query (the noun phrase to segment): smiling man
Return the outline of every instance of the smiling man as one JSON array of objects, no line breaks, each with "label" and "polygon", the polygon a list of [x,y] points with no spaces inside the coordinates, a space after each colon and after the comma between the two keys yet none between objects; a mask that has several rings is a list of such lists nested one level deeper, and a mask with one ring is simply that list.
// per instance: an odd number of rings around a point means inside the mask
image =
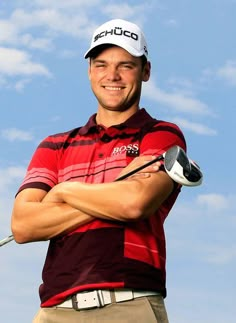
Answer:
[{"label": "smiling man", "polygon": [[[103,118],[104,111],[106,114],[111,111],[108,116],[117,118],[117,115],[121,117],[120,122],[123,122],[136,112],[139,105],[142,83],[144,81],[148,81],[150,74],[150,63],[148,62],[143,66],[139,57],[134,57],[124,49],[120,47],[109,45],[111,46],[101,48],[94,52],[95,57],[92,57],[90,61],[89,76],[91,83],[92,89],[99,103],[97,118]],[[104,114],[105,119],[104,122],[108,122]],[[103,120],[100,121],[103,125]],[[109,123],[111,122],[108,117]]]},{"label": "smiling man", "polygon": [[166,151],[175,144],[186,150],[185,138],[177,125],[152,118],[145,109],[140,107],[142,84],[149,80],[151,68],[146,41],[142,32],[138,26],[127,21],[116,19],[107,22],[98,28],[94,33],[90,47],[84,56],[89,60],[88,73],[92,90],[98,102],[97,112],[89,118],[87,124],[64,133],[50,135],[42,141],[36,150],[28,167],[24,180],[17,193],[12,216],[12,229],[16,242],[23,243],[44,240],[50,240],[48,251],[43,270],[43,281],[40,287],[41,308],[34,319],[34,323],[65,323],[94,322],[137,323],[164,323],[168,322],[164,301],[166,294],[166,278],[165,265],[166,259],[164,222],[180,191],[180,187],[166,174],[160,163],[145,168],[142,172],[123,181],[114,181],[118,177],[143,164]]}]

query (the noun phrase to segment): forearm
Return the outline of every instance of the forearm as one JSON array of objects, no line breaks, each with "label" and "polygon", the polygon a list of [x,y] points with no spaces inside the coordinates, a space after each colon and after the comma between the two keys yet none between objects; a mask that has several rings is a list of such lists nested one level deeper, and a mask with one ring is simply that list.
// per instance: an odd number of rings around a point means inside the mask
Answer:
[{"label": "forearm", "polygon": [[128,207],[131,203],[131,200],[128,201],[130,192],[123,195],[121,192],[123,189],[123,192],[127,191],[127,182],[117,183],[95,184],[88,184],[76,182],[67,182],[61,184],[57,192],[57,196],[63,201],[73,207],[79,210],[97,218],[111,220],[126,221],[132,218],[128,214]]},{"label": "forearm", "polygon": [[163,172],[152,174],[147,178],[143,177],[129,180],[112,183],[94,184],[88,184],[77,182],[67,182],[56,185],[54,194],[60,202],[64,202],[77,209],[96,218],[123,221],[133,221],[151,215],[163,202],[169,195],[173,188],[173,181]]},{"label": "forearm", "polygon": [[12,217],[12,230],[15,240],[19,243],[23,243],[35,241],[44,241],[60,235],[63,235],[74,230],[82,225],[92,221],[94,218],[64,203],[46,202],[32,202],[30,201],[17,203],[16,201]]}]

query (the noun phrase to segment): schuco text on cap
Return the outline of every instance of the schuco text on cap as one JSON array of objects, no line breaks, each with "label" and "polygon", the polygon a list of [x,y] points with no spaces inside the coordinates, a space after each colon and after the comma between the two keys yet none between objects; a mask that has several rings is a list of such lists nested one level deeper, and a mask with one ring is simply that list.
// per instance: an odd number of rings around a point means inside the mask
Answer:
[{"label": "schuco text on cap", "polygon": [[93,35],[91,43],[89,50],[85,53],[84,57],[87,58],[92,56],[94,51],[98,46],[108,44],[115,45],[121,47],[127,51],[132,55],[138,57],[145,55],[148,59],[148,53],[147,44],[143,33],[139,27],[135,24],[125,20],[119,19],[113,19],[103,24],[96,29]]}]

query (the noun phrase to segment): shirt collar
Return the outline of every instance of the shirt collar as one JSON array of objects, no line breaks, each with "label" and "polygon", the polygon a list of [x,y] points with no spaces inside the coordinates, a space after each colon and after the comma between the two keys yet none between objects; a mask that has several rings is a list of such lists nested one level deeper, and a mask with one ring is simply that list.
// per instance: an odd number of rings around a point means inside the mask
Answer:
[{"label": "shirt collar", "polygon": [[[112,126],[118,129],[131,128],[142,128],[145,124],[153,119],[147,112],[143,107],[142,109],[140,109],[133,115],[123,123],[116,125]],[[99,125],[96,122],[96,114],[93,114],[89,119],[87,123],[82,127],[80,128],[79,133],[81,135],[85,135],[90,132],[95,132],[99,131],[98,129]]]}]

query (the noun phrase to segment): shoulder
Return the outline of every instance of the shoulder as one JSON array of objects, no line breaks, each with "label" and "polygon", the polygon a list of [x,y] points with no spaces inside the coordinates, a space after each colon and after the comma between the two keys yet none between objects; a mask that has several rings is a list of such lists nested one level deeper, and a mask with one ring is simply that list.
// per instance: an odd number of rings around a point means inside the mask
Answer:
[{"label": "shoulder", "polygon": [[174,134],[180,137],[184,140],[184,136],[183,132],[177,124],[173,123],[168,121],[162,120],[153,119],[152,125],[150,129],[149,128],[149,132],[160,133],[164,134],[170,133]]},{"label": "shoulder", "polygon": [[185,150],[186,148],[186,142],[185,137],[182,131],[178,125],[174,123],[168,121],[160,120],[153,119],[153,121],[152,125],[148,130],[146,134],[143,139],[143,142],[151,144],[161,149],[165,150],[169,148],[174,145],[178,145],[179,146]]},{"label": "shoulder", "polygon": [[178,133],[183,135],[183,132],[177,124],[168,121],[160,120],[154,120],[156,121],[153,126],[153,131],[162,131],[169,132]]},{"label": "shoulder", "polygon": [[142,123],[141,131],[145,134],[154,132],[155,133],[172,133],[184,138],[183,132],[178,125],[172,122],[164,120],[153,118],[144,108],[142,109],[141,109],[139,113],[139,117],[141,117],[142,121],[143,125]]},{"label": "shoulder", "polygon": [[69,142],[73,140],[73,138],[75,138],[79,136],[79,130],[82,128],[80,127],[76,128],[75,128],[68,131],[52,134],[49,135],[42,140],[39,145],[38,148],[56,148],[58,149],[62,147],[67,142]]}]

